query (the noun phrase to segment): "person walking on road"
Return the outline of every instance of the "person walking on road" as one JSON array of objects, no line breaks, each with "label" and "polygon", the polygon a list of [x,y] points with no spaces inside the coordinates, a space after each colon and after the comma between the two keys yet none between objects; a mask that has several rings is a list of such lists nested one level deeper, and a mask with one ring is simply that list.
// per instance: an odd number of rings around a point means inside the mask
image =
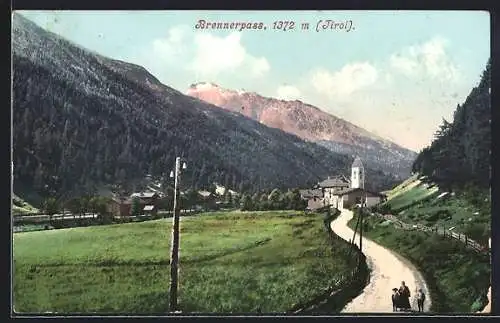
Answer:
[{"label": "person walking on road", "polygon": [[400,297],[399,292],[397,288],[393,288],[392,291],[393,291],[392,298],[393,312],[396,312],[400,306]]},{"label": "person walking on road", "polygon": [[418,308],[418,312],[423,312],[424,310],[425,293],[424,293],[422,289],[419,289],[416,296],[417,300]]},{"label": "person walking on road", "polygon": [[411,295],[408,286],[406,286],[404,281],[402,281],[399,289],[400,299],[401,308],[405,310],[411,310],[410,300],[409,302],[409,300]]}]

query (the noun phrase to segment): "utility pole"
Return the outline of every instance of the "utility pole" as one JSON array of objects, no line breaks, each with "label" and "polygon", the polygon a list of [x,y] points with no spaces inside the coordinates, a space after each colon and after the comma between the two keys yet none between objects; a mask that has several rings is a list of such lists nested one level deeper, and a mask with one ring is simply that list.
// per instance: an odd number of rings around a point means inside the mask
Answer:
[{"label": "utility pole", "polygon": [[[171,177],[174,177],[174,197],[173,214],[172,237],[171,247],[170,266],[171,271],[170,272],[171,277],[170,280],[170,312],[176,312],[178,309],[178,304],[177,300],[178,292],[178,273],[179,251],[179,187],[180,183],[181,161],[180,157],[176,157],[175,170],[170,173]],[[183,169],[186,169],[186,164],[184,162]]]},{"label": "utility pole", "polygon": [[359,233],[360,237],[360,245],[359,243],[360,252],[362,252],[362,247],[363,229],[363,220],[365,208],[366,202],[366,192],[364,195],[364,200],[362,200],[362,202],[360,212],[360,229]]},{"label": "utility pole", "polygon": [[360,221],[359,238],[359,246],[360,252],[362,252],[362,248],[363,226],[363,216],[364,210],[363,205],[360,209],[359,218],[360,216]]}]

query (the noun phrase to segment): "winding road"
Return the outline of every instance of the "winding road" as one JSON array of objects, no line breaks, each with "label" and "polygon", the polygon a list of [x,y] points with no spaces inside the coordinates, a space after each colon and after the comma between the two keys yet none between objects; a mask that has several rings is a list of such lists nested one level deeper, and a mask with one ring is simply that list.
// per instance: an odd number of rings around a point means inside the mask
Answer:
[{"label": "winding road", "polygon": [[[371,271],[369,283],[362,292],[362,293],[352,300],[342,311],[344,313],[385,313],[392,312],[392,302],[391,300],[392,288],[399,288],[401,281],[405,281],[406,285],[410,288],[411,294],[410,302],[414,311],[418,309],[415,298],[416,290],[421,287],[426,295],[426,300],[424,304],[424,311],[428,312],[431,304],[431,300],[428,288],[422,276],[410,262],[389,250],[368,239],[363,237],[363,252],[366,257],[368,265]],[[348,242],[352,238],[354,233],[352,229],[347,226],[348,221],[353,217],[352,211],[343,209],[338,218],[331,222],[331,229],[339,236]],[[356,236],[356,243],[359,247],[359,236]]]}]

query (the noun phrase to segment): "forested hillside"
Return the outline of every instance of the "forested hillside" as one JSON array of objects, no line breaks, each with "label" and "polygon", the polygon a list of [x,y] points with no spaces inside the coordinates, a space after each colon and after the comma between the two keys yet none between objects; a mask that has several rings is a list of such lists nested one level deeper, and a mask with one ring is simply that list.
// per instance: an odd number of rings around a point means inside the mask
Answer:
[{"label": "forested hillside", "polygon": [[[168,175],[172,169],[176,155],[185,158],[189,166],[184,174],[182,183],[187,187],[202,188],[215,181],[237,191],[253,191],[277,188],[308,187],[330,175],[348,171],[352,159],[346,156],[334,153],[316,144],[308,143],[296,136],[263,125],[242,115],[224,111],[214,106],[190,97],[164,85],[142,67],[100,56],[46,31],[16,13],[13,17],[12,47],[13,51],[13,99],[14,191],[30,202],[37,197],[55,196],[62,199],[94,190],[103,185],[115,184],[124,187],[147,174],[157,178],[163,176],[166,183],[172,184]],[[393,179],[376,170],[367,169],[367,176],[371,176],[369,186],[373,189],[384,189],[393,183]]]},{"label": "forested hillside", "polygon": [[436,134],[432,144],[421,151],[413,165],[413,171],[426,175],[438,184],[441,188],[462,190],[468,185],[484,191],[490,187],[490,165],[491,131],[490,122],[491,118],[490,81],[491,60],[490,58],[478,84],[470,93],[463,104],[457,106],[452,123],[444,120]]}]

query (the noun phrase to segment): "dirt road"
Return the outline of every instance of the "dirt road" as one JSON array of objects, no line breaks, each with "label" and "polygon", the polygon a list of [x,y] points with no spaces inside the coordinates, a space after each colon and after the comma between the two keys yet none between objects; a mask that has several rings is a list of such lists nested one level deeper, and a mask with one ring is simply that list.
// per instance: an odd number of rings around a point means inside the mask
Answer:
[{"label": "dirt road", "polygon": [[[406,285],[410,288],[411,295],[410,302],[414,311],[418,309],[415,297],[417,288],[422,288],[426,296],[426,300],[424,304],[424,312],[430,311],[431,300],[427,286],[422,276],[411,263],[385,248],[368,239],[363,238],[363,252],[366,257],[368,265],[371,271],[370,281],[361,294],[346,305],[342,312],[347,313],[385,313],[392,312],[392,302],[391,300],[392,288],[400,286],[401,281],[405,281]],[[353,238],[353,230],[348,227],[347,223],[353,216],[352,211],[346,210],[342,210],[340,216],[330,224],[332,229],[338,236],[348,241]],[[356,239],[356,243],[359,247],[359,237],[357,234]]]}]

